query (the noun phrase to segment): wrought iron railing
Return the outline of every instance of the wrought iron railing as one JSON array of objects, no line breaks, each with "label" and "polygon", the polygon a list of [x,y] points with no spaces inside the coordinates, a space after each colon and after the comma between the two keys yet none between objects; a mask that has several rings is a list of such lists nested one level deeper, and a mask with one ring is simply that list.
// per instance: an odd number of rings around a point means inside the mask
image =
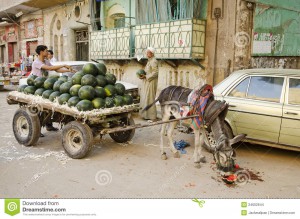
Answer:
[{"label": "wrought iron railing", "polygon": [[142,25],[138,25],[130,28],[128,27],[104,31],[96,31],[91,33],[90,55],[91,59],[127,59],[144,56],[145,50],[149,45],[156,49],[156,57],[162,59],[188,59],[192,58],[196,59],[200,59],[204,58],[205,40],[205,30],[206,22],[202,20],[192,19],[182,20]]}]

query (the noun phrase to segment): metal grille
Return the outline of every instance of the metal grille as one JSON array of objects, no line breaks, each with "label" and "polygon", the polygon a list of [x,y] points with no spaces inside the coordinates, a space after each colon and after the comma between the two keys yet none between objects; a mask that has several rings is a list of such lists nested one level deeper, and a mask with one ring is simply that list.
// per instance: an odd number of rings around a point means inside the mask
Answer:
[{"label": "metal grille", "polygon": [[163,59],[187,59],[191,58],[200,59],[204,58],[205,34],[206,21],[195,19],[186,19],[188,20],[183,20],[150,24],[138,25],[133,28],[123,28],[104,31],[96,31],[91,33],[91,45],[90,47],[92,59],[127,59],[139,56],[143,56],[147,47],[152,45],[156,50],[156,57]]},{"label": "metal grille", "polygon": [[130,50],[129,44],[130,36],[130,29],[128,28],[122,28],[118,29],[115,29],[107,31],[102,31],[92,32],[91,35],[91,44],[90,48],[91,52],[91,59],[126,59],[130,58],[129,52]]}]

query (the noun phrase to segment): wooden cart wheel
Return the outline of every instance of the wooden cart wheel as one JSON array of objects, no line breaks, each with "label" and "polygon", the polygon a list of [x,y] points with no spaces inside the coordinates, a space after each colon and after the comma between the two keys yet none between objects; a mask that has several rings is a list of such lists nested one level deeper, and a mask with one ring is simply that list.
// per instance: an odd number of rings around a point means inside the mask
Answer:
[{"label": "wooden cart wheel", "polygon": [[62,131],[62,143],[65,151],[68,155],[70,157],[75,159],[79,159],[84,157],[88,154],[90,150],[92,145],[93,137],[92,131],[88,125],[80,122],[74,121],[73,121],[64,126],[64,127]]},{"label": "wooden cart wheel", "polygon": [[25,146],[31,146],[36,144],[40,136],[41,132],[41,128],[40,121],[37,115],[38,114],[31,114],[26,111],[26,110],[22,109],[18,109],[15,114],[13,118],[13,129],[14,135],[17,141],[21,144]]},{"label": "wooden cart wheel", "polygon": [[[111,138],[115,141],[119,143],[124,143],[131,140],[133,137],[135,133],[135,129],[130,130],[124,131],[112,133],[109,134]],[[125,118],[121,120],[121,123],[124,125],[133,125],[135,124],[133,118],[131,117],[129,118]]]}]

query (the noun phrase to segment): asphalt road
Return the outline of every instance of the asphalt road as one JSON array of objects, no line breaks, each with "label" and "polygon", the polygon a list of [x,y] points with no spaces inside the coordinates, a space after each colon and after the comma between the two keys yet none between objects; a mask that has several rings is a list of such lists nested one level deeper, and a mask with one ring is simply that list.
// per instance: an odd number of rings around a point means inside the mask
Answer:
[{"label": "asphalt road", "polygon": [[[300,198],[300,153],[261,146],[242,143],[236,146],[237,154],[236,162],[242,169],[239,182],[233,185],[228,185],[223,182],[219,173],[216,169],[212,154],[204,151],[207,161],[200,169],[194,168],[192,158],[194,146],[186,147],[186,154],[181,154],[180,158],[173,158],[168,150],[168,160],[160,160],[159,143],[159,127],[155,126],[142,129],[137,129],[134,138],[127,144],[120,144],[113,142],[109,136],[105,136],[101,141],[98,136],[94,141],[92,151],[86,158],[77,160],[71,159],[65,154],[61,144],[61,132],[47,132],[43,130],[45,137],[39,139],[38,145],[33,147],[24,147],[16,142],[12,129],[12,119],[18,105],[7,105],[6,100],[6,94],[14,88],[6,87],[6,91],[0,91],[0,197],[5,198],[11,197],[26,198],[196,198]],[[193,135],[175,132],[174,140],[185,140],[193,145]]]}]

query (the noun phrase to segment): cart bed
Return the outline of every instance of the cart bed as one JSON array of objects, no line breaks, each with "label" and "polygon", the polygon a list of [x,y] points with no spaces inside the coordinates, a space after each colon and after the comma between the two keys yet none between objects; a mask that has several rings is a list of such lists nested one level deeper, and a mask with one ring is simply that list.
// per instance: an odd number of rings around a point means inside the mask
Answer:
[{"label": "cart bed", "polygon": [[126,105],[122,107],[117,107],[102,109],[95,109],[91,111],[78,111],[76,107],[70,107],[66,105],[61,105],[57,102],[51,102],[50,100],[42,98],[41,96],[28,95],[17,91],[11,91],[7,96],[7,100],[8,104],[23,104],[38,108],[39,111],[48,110],[55,112],[58,112],[62,114],[71,116],[78,119],[82,119],[90,121],[98,121],[107,116],[119,114],[126,113],[138,110],[139,104]]}]

